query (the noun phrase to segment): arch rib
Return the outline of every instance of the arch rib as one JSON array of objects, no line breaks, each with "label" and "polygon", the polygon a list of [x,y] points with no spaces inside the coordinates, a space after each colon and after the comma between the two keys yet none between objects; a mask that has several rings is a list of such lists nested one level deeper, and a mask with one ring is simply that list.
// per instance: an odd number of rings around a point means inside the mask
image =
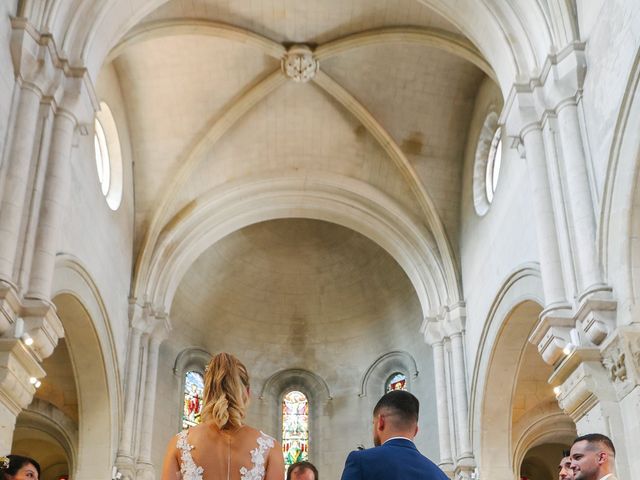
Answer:
[{"label": "arch rib", "polygon": [[343,87],[321,70],[314,78],[315,82],[342,105],[363,124],[367,130],[376,140],[394,162],[407,182],[418,201],[436,241],[447,283],[448,302],[453,303],[462,300],[457,269],[455,265],[455,257],[444,227],[433,202],[411,165],[400,148],[392,137],[364,106]]},{"label": "arch rib", "polygon": [[193,143],[180,163],[181,166],[176,176],[172,178],[159,205],[155,210],[149,228],[146,232],[134,272],[134,297],[140,288],[140,282],[146,282],[149,264],[156,239],[164,227],[162,220],[163,216],[169,209],[171,203],[197,166],[197,159],[207,145],[214,143],[226,133],[241,118],[255,105],[285,82],[286,78],[277,69],[257,83],[250,86],[229,102],[219,115],[214,116],[199,136]]},{"label": "arch rib", "polygon": [[280,60],[287,50],[280,44],[268,38],[246,29],[224,23],[186,18],[182,19],[164,20],[145,23],[138,26],[125,36],[122,40],[109,54],[107,62],[117,57],[128,47],[147,40],[168,36],[194,35],[211,36],[238,42],[255,47],[267,55]]},{"label": "arch rib", "polygon": [[331,41],[318,47],[315,52],[315,56],[321,61],[353,49],[384,43],[394,43],[415,44],[439,49],[457,56],[475,65],[497,82],[497,77],[489,64],[482,56],[475,46],[464,37],[439,29],[431,29],[416,27],[391,27],[364,31]]}]

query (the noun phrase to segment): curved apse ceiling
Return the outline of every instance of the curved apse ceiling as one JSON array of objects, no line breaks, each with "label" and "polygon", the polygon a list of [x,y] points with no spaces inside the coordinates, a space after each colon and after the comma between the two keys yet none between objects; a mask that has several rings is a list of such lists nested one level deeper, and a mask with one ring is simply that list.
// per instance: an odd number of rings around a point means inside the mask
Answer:
[{"label": "curved apse ceiling", "polygon": [[282,219],[255,224],[235,232],[216,243],[196,260],[184,277],[176,293],[170,316],[174,330],[188,344],[202,345],[211,351],[223,348],[242,353],[251,362],[264,352],[265,345],[272,351],[288,351],[290,358],[288,364],[304,365],[309,362],[340,362],[340,355],[328,352],[342,351],[345,359],[350,355],[369,357],[397,348],[397,340],[407,338],[407,332],[418,333],[421,322],[421,310],[417,296],[403,270],[384,250],[367,238],[351,230],[328,222],[305,219]]}]

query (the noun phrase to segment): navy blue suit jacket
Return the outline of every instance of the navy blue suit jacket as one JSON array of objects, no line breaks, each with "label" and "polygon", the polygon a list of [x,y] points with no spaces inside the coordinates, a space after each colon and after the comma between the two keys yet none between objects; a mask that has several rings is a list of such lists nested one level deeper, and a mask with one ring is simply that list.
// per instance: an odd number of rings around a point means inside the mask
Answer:
[{"label": "navy blue suit jacket", "polygon": [[351,452],[347,458],[341,480],[449,480],[447,476],[431,461],[419,452],[413,442],[407,439],[391,439],[379,447],[358,451]]}]

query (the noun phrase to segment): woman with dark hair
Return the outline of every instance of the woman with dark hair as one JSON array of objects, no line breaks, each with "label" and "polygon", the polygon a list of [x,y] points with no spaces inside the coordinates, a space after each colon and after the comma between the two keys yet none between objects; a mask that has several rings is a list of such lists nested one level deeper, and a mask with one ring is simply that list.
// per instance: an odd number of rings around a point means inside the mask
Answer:
[{"label": "woman with dark hair", "polygon": [[0,471],[3,475],[2,480],[38,480],[40,475],[40,465],[34,459],[27,457],[16,455],[9,455],[5,457],[0,457]]},{"label": "woman with dark hair", "polygon": [[282,480],[284,476],[284,461],[280,445],[270,436],[243,423],[249,399],[249,377],[245,367],[233,354],[221,353],[211,359],[205,374],[202,416],[203,423],[182,432],[171,440],[165,457],[162,475],[162,480],[204,480],[215,479],[238,480]]}]

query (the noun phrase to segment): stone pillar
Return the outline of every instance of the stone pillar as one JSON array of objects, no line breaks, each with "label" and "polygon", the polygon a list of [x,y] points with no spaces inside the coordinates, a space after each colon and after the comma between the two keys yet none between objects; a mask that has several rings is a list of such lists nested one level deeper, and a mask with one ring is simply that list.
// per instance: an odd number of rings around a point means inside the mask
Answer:
[{"label": "stone pillar", "polygon": [[532,193],[532,204],[534,213],[539,252],[541,270],[546,309],[567,308],[567,303],[562,268],[556,233],[556,227],[544,146],[541,129],[538,124],[533,124],[523,130],[522,136]]},{"label": "stone pillar", "polygon": [[456,331],[449,336],[451,340],[453,376],[454,406],[456,413],[456,421],[458,437],[458,464],[462,460],[473,458],[470,440],[468,421],[468,402],[465,359],[462,331]]},{"label": "stone pillar", "polygon": [[453,472],[453,459],[451,449],[451,435],[449,425],[449,410],[445,367],[443,335],[440,329],[435,324],[427,320],[427,327],[424,332],[425,340],[432,348],[433,354],[435,386],[440,458],[439,466],[447,473]]},{"label": "stone pillar", "polygon": [[118,454],[118,464],[128,461],[133,463],[133,444],[134,422],[136,406],[136,400],[138,397],[138,378],[140,367],[140,343],[142,331],[133,325],[130,331],[129,354],[127,365],[127,370],[125,406],[124,418]]},{"label": "stone pillar", "polygon": [[40,103],[40,93],[34,86],[28,85],[21,88],[15,123],[12,127],[15,133],[9,151],[9,156],[5,159],[6,171],[0,206],[0,279],[12,283],[16,252],[19,240],[29,178],[29,171],[32,164],[32,157]]},{"label": "stone pillar", "polygon": [[140,442],[140,451],[136,466],[137,474],[137,478],[145,480],[153,480],[155,477],[154,467],[151,461],[151,450],[153,439],[153,427],[155,406],[157,387],[157,373],[158,365],[159,347],[166,337],[166,329],[164,325],[159,325],[151,335],[149,341],[149,348],[147,366],[147,374],[144,397],[144,404]]},{"label": "stone pillar", "polygon": [[27,296],[33,298],[46,299],[50,298],[57,244],[57,236],[66,205],[70,186],[70,157],[75,125],[75,118],[65,111],[61,111],[56,114],[53,129],[53,136],[50,150],[41,209],[37,230],[33,261],[31,268],[30,281]]},{"label": "stone pillar", "polygon": [[575,100],[571,98],[557,107],[557,115],[561,146],[563,154],[563,164],[566,181],[565,183],[571,216],[572,235],[578,273],[578,283],[580,296],[603,287],[602,275],[598,264],[596,250],[596,230],[593,201],[591,197],[586,161]]},{"label": "stone pillar", "polygon": [[30,383],[30,378],[42,378],[45,374],[38,360],[26,345],[20,339],[12,338],[0,338],[0,392],[3,392],[0,396],[0,451],[5,452],[11,451],[13,433],[17,415],[31,403],[36,388]]}]

